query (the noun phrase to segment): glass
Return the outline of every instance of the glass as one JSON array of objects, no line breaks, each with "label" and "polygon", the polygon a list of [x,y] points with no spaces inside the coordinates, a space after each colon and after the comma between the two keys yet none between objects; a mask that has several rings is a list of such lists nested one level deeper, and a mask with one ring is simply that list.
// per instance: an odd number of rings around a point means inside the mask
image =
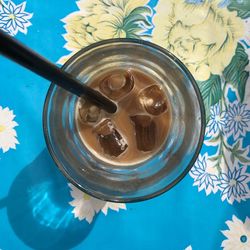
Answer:
[{"label": "glass", "polygon": [[45,137],[48,148],[56,164],[69,181],[77,187],[87,193],[100,199],[117,202],[130,202],[148,199],[158,195],[170,189],[186,175],[194,163],[199,153],[203,140],[205,129],[205,112],[200,92],[194,79],[185,66],[173,55],[157,45],[144,41],[132,39],[112,39],[99,42],[82,49],[66,62],[63,69],[75,76],[83,82],[88,82],[95,74],[119,67],[132,68],[148,73],[160,84],[165,88],[172,110],[172,122],[167,139],[160,149],[149,159],[143,162],[132,165],[116,166],[98,159],[85,147],[77,131],[75,117],[77,97],[52,84],[49,89],[44,106],[43,123]]}]

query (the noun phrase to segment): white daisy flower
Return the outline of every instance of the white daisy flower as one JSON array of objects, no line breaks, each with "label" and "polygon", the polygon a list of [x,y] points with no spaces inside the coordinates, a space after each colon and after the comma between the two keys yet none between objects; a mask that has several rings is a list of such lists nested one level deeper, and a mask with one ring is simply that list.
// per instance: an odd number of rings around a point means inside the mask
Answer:
[{"label": "white daisy flower", "polygon": [[221,173],[218,186],[221,190],[221,198],[223,202],[225,199],[231,204],[233,204],[234,200],[237,200],[239,203],[241,200],[245,200],[249,198],[250,198],[250,191],[248,185],[250,181],[250,174],[246,172],[248,167],[244,166],[240,168],[235,168],[231,171],[229,168],[226,173]]},{"label": "white daisy flower", "polygon": [[211,192],[216,193],[218,190],[218,173],[215,167],[212,163],[208,158],[208,154],[206,152],[203,156],[199,155],[199,156],[190,172],[189,171],[190,176],[194,179],[194,183],[193,186],[198,186],[198,191],[200,191],[204,189],[206,193],[208,196]]},{"label": "white daisy flower", "polygon": [[73,184],[69,184],[71,191],[70,190],[71,195],[74,199],[69,204],[74,207],[73,211],[72,212],[77,219],[81,220],[86,219],[87,223],[91,223],[95,215],[96,214],[101,210],[106,216],[109,208],[110,209],[115,211],[119,211],[119,209],[126,209],[126,205],[121,203],[117,203],[107,202],[100,200],[89,195],[76,188]]},{"label": "white daisy flower", "polygon": [[226,221],[227,227],[228,225],[228,230],[221,231],[227,239],[222,242],[221,246],[222,246],[224,250],[249,250],[250,248],[250,220],[247,216],[244,223],[235,216],[233,214],[232,221],[230,220]]},{"label": "white daisy flower", "polygon": [[20,144],[19,143],[16,137],[17,137],[16,131],[13,128],[19,125],[14,121],[13,120],[15,117],[12,110],[8,110],[10,109],[8,107],[4,108],[3,109],[0,105],[0,148],[4,153],[8,151],[10,148],[15,149],[16,149],[16,144]]},{"label": "white daisy flower", "polygon": [[121,209],[127,210],[126,209],[126,205],[123,203],[118,203],[106,202],[105,206],[102,209],[102,211],[106,216],[108,212],[108,209],[110,209],[118,212],[120,208]]},{"label": "white daisy flower", "polygon": [[233,134],[233,136],[235,140],[238,139],[239,136],[245,136],[246,132],[249,131],[250,119],[250,111],[247,107],[247,104],[243,104],[239,102],[235,102],[235,103],[229,105],[226,117],[226,124],[227,132],[231,134]]},{"label": "white daisy flower", "polygon": [[206,128],[206,135],[209,136],[214,136],[218,135],[219,132],[223,132],[225,128],[226,122],[226,112],[221,110],[219,103],[218,103],[211,107],[210,111],[211,115]]},{"label": "white daisy flower", "polygon": [[6,2],[2,2],[0,5],[0,28],[1,28],[11,35],[16,35],[19,31],[25,34],[27,34],[27,29],[31,24],[30,20],[32,17],[34,15],[25,11],[26,6],[26,2],[24,2],[18,5],[15,5],[12,1],[8,1]]}]

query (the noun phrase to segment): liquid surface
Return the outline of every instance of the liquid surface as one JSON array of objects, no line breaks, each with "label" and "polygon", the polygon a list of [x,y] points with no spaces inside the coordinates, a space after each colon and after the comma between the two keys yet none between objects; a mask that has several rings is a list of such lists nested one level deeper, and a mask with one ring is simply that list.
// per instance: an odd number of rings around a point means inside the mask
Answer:
[{"label": "liquid surface", "polygon": [[88,102],[82,99],[78,102],[76,112],[76,121],[79,134],[83,142],[90,152],[102,160],[114,164],[123,165],[139,163],[149,158],[158,151],[165,140],[166,140],[171,122],[171,112],[168,100],[163,88],[149,75],[137,70],[129,69],[119,69],[106,72],[93,79],[88,85],[101,92],[116,103],[118,107],[116,114],[109,114]]}]

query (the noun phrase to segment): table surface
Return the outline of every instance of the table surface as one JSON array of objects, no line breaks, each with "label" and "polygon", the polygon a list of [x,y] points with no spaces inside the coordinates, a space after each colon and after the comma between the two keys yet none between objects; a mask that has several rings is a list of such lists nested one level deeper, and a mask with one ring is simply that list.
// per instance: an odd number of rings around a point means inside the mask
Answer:
[{"label": "table surface", "polygon": [[250,197],[249,185],[250,181],[250,80],[249,76],[250,34],[250,1],[246,0],[231,1],[173,0],[93,0],[76,1],[70,0],[46,0],[42,1],[2,0],[0,4],[0,27],[55,63],[62,64],[79,49],[99,40],[115,37],[141,38],[154,42],[169,50],[182,60],[193,74],[201,90],[207,113],[207,124],[205,140],[200,154],[191,171],[181,182],[168,192],[156,198],[143,202],[131,204],[120,204],[106,203],[90,197],[68,184],[51,159],[45,144],[42,127],[42,109],[49,83],[1,56],[0,63],[0,199],[0,250],[43,249],[125,249],[168,249],[172,250],[193,249],[250,249]]}]

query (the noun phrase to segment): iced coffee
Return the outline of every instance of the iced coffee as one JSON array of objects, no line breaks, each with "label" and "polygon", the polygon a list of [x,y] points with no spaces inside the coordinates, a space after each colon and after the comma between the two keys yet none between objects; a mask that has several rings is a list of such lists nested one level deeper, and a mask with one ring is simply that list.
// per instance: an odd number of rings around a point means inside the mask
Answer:
[{"label": "iced coffee", "polygon": [[103,110],[84,99],[79,99],[76,110],[76,122],[79,133],[83,143],[88,150],[95,156],[103,161],[118,165],[136,164],[149,158],[160,149],[167,138],[169,129],[171,124],[171,110],[167,96],[166,91],[163,86],[147,73],[134,69],[129,68],[125,69],[118,69],[101,73],[89,82],[89,86],[99,91],[117,104],[117,109],[116,113],[112,114],[107,113]]}]

